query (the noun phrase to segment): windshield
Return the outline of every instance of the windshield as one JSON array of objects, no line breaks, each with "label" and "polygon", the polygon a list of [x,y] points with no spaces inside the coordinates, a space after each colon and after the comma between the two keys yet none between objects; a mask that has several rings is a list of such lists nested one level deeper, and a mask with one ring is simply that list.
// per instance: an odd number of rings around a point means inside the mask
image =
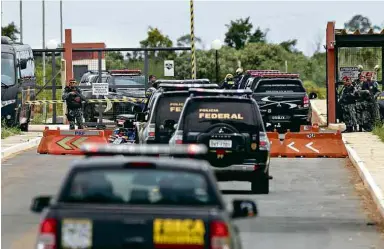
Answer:
[{"label": "windshield", "polygon": [[119,75],[116,75],[112,76],[114,84],[117,85],[121,85],[134,86],[143,87],[145,84],[145,77],[143,76],[137,76]]},{"label": "windshield", "polygon": [[266,80],[264,81],[260,81],[257,87],[254,92],[262,93],[275,92],[305,92],[305,90],[302,85],[300,81],[296,80]]},{"label": "windshield", "polygon": [[14,85],[15,83],[15,79],[16,75],[15,68],[14,57],[12,54],[6,53],[1,53],[1,80],[2,84],[9,85],[7,86]]},{"label": "windshield", "polygon": [[205,132],[213,125],[219,123],[226,123],[232,125],[241,132],[248,132],[256,126],[254,114],[253,104],[249,102],[227,101],[217,99],[219,100],[199,101],[195,101],[188,105],[187,109],[185,111],[186,115],[184,121],[184,130],[187,132]]},{"label": "windshield", "polygon": [[62,196],[61,201],[75,203],[92,203],[115,204],[135,204],[158,205],[205,206],[219,205],[219,202],[211,187],[207,182],[206,177],[202,174],[190,172],[139,168],[141,169],[102,169],[82,171],[76,173],[71,182],[67,193]]},{"label": "windshield", "polygon": [[178,121],[186,99],[188,97],[188,93],[183,94],[185,95],[180,96],[176,96],[164,95],[160,96],[155,109],[156,119],[151,121],[153,122],[160,125],[164,123],[165,120],[173,120],[177,123]]}]

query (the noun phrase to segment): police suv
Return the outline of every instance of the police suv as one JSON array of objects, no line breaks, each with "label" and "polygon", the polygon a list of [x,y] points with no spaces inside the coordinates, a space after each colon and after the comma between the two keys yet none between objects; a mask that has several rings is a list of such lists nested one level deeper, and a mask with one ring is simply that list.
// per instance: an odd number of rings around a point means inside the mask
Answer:
[{"label": "police suv", "polygon": [[[63,182],[56,196],[39,196],[32,201],[31,211],[39,213],[46,208],[41,218],[36,248],[91,248],[96,249],[107,248],[111,249],[134,248],[152,249],[161,248],[242,249],[240,237],[233,219],[246,218],[255,218],[257,214],[256,203],[248,200],[233,200],[233,212],[228,211],[225,204],[209,164],[205,161],[192,158],[206,153],[207,147],[197,145],[166,147],[155,145],[84,145],[83,151],[88,155],[98,155],[98,157],[92,157],[75,161]],[[166,154],[173,157],[157,157]]]},{"label": "police suv", "polygon": [[284,132],[288,129],[292,131],[299,131],[301,125],[306,125],[311,124],[311,117],[310,98],[316,98],[316,94],[312,93],[308,96],[301,80],[300,79],[298,74],[280,73],[267,73],[251,72],[251,75],[248,79],[246,84],[248,89],[252,90],[253,94],[252,95],[259,105],[265,126],[268,131],[272,131],[275,129]]},{"label": "police suv", "polygon": [[172,144],[203,144],[210,148],[206,158],[214,168],[218,181],[246,181],[251,182],[251,189],[253,193],[264,194],[269,194],[269,180],[270,144],[264,126],[257,102],[252,97],[252,91],[248,90],[231,90],[189,89],[190,97],[186,100],[177,125],[176,130],[169,143]]},{"label": "police suv", "polygon": [[179,83],[160,83],[159,88],[151,97],[146,108],[145,112],[137,114],[138,119],[137,128],[139,136],[138,136],[140,143],[155,144],[168,144],[169,140],[174,132],[174,127],[178,120],[185,101],[189,95],[188,88],[207,88],[212,89],[219,88],[218,84],[213,84],[208,81],[198,81],[198,84],[189,84],[185,82]]}]

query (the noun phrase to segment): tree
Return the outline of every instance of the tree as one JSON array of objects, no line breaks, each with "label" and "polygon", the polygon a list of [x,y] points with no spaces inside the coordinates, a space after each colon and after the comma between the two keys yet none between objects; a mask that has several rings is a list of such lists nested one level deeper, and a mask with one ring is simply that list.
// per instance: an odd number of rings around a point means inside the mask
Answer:
[{"label": "tree", "polygon": [[[188,34],[182,36],[177,39],[177,46],[182,47],[186,47],[191,46],[191,36]],[[197,43],[202,44],[202,40],[198,37],[193,38],[195,39],[195,43]]]},{"label": "tree", "polygon": [[19,29],[17,27],[14,23],[15,22],[12,22],[7,25],[1,28],[2,30],[2,36],[6,36],[10,38],[11,40],[16,41],[18,40],[17,34],[18,36],[20,33]]},{"label": "tree", "polygon": [[297,44],[297,39],[291,39],[293,40],[289,40],[281,42],[280,45],[282,47],[287,51],[293,53],[297,53],[298,51],[295,47]]},{"label": "tree", "polygon": [[[168,36],[162,34],[160,30],[158,28],[154,28],[150,26],[148,31],[147,34],[147,38],[144,40],[140,41],[141,48],[158,47],[172,47],[173,43],[169,38]],[[165,58],[169,57],[172,53],[173,52],[165,51],[161,51],[157,52],[148,52],[149,56],[153,56],[161,58]]]},{"label": "tree", "polygon": [[231,21],[230,24],[225,25],[228,29],[228,30],[225,35],[225,39],[224,41],[228,46],[236,48],[237,50],[243,48],[248,41],[251,36],[251,31],[253,27],[252,23],[250,23],[250,17],[248,17],[244,19],[239,19],[235,21]]},{"label": "tree", "polygon": [[344,24],[345,29],[348,29],[353,31],[358,30],[361,32],[359,33],[364,33],[368,32],[371,28],[375,30],[380,30],[380,27],[376,25],[372,25],[372,24],[368,17],[365,17],[359,14],[354,16],[349,21]]},{"label": "tree", "polygon": [[253,33],[249,39],[249,42],[252,43],[259,42],[264,43],[266,42],[266,38],[268,31],[268,29],[264,31],[261,30],[260,27],[257,27],[257,28],[254,33]]}]

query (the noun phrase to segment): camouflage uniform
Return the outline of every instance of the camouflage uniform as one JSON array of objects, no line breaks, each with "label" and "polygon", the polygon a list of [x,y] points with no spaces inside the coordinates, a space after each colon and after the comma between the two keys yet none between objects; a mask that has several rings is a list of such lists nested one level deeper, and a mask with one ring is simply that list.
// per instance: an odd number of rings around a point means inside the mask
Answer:
[{"label": "camouflage uniform", "polygon": [[75,120],[77,124],[79,129],[83,129],[83,116],[82,105],[82,101],[86,101],[86,98],[82,95],[81,91],[78,87],[74,86],[72,87],[66,87],[63,94],[62,99],[65,100],[67,105],[68,111],[67,117],[70,124],[70,128],[71,130],[75,129]]},{"label": "camouflage uniform", "polygon": [[357,124],[359,127],[359,131],[362,131],[363,123],[364,125],[364,120],[363,113],[365,108],[364,105],[363,100],[359,94],[361,90],[362,82],[358,79],[354,81],[353,84],[356,90],[356,94],[357,96],[355,109],[356,111],[356,118]]},{"label": "camouflage uniform", "polygon": [[377,99],[381,92],[380,92],[378,83],[375,81],[365,81],[362,86],[362,90],[367,90],[369,91],[371,96],[370,101],[369,108],[368,110],[372,113],[372,117],[371,121],[373,125],[374,124],[379,121],[380,121],[380,117],[379,106],[377,102]]},{"label": "camouflage uniform", "polygon": [[359,99],[358,104],[359,102],[359,108],[361,108],[361,124],[359,124],[359,128],[364,128],[365,131],[372,131],[373,127],[373,116],[374,116],[371,110],[372,110],[372,102],[370,93],[366,90],[360,90],[359,93]]},{"label": "camouflage uniform", "polygon": [[356,127],[357,123],[356,116],[356,93],[355,88],[352,84],[350,85],[346,85],[343,90],[340,101],[342,111],[343,119],[345,123],[347,128],[346,132],[352,132],[354,127]]}]

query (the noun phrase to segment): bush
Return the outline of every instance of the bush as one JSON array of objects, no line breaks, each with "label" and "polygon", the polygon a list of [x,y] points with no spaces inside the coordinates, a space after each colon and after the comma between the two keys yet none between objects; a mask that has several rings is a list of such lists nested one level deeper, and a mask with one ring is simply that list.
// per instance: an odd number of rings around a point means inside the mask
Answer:
[{"label": "bush", "polygon": [[10,136],[14,135],[21,134],[21,130],[19,128],[15,127],[9,127],[3,122],[2,121],[1,132],[1,139],[4,139]]},{"label": "bush", "polygon": [[373,130],[373,134],[377,135],[380,139],[380,140],[384,142],[384,124],[377,124]]}]

